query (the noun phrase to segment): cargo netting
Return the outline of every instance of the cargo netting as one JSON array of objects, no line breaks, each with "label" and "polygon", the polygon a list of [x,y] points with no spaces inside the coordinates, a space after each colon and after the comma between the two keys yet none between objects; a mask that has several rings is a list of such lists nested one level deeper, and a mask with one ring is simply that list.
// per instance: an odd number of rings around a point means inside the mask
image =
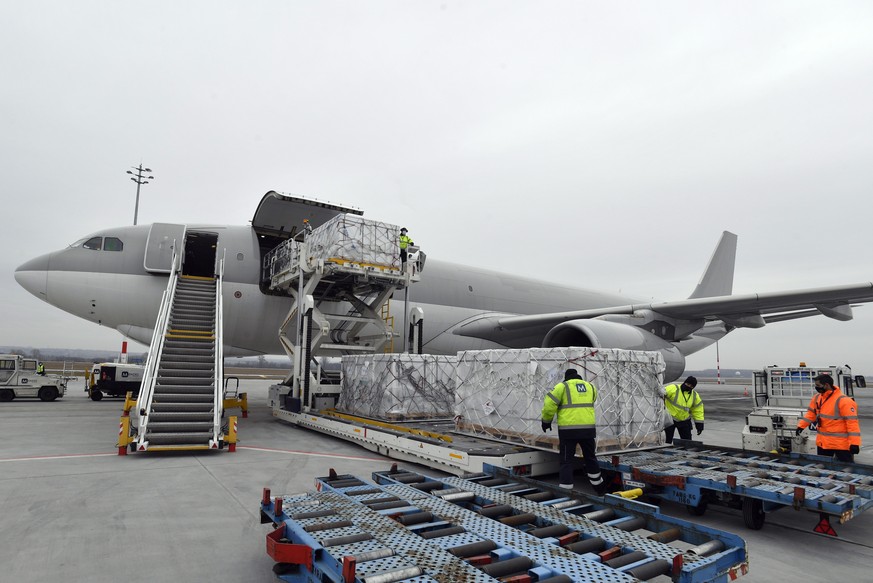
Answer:
[{"label": "cargo netting", "polygon": [[455,373],[457,358],[452,356],[404,354],[377,355],[347,356],[342,359],[343,376],[342,391],[337,407],[341,412],[391,421],[421,419],[452,418],[455,396]]},{"label": "cargo netting", "polygon": [[[314,229],[306,238],[308,249],[307,260],[311,265],[320,261],[339,263],[346,262],[368,267],[399,270],[401,266],[399,252],[399,227],[392,224],[366,219],[360,216],[351,214],[340,214]],[[265,260],[269,275],[273,277],[290,269],[297,263],[300,243],[293,240],[288,240],[269,253]]]},{"label": "cargo netting", "polygon": [[456,424],[458,429],[465,432],[536,447],[557,450],[557,419],[553,420],[553,431],[545,434],[541,428],[541,413],[546,393],[563,380],[564,370],[575,368],[581,377],[595,385],[599,394],[595,405],[597,430],[598,452],[603,453],[661,445],[664,441],[663,423],[664,403],[659,394],[665,366],[661,353],[610,349],[570,348],[538,349],[469,351],[458,353],[456,396]]}]

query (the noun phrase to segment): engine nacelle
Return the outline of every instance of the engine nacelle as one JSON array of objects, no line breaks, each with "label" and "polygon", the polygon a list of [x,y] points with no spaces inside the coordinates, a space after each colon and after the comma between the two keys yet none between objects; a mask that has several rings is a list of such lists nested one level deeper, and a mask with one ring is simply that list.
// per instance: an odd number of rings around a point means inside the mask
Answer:
[{"label": "engine nacelle", "polygon": [[594,319],[581,319],[564,322],[551,329],[544,337],[542,347],[548,348],[576,346],[597,348],[654,351],[659,351],[664,359],[666,366],[664,381],[669,382],[680,377],[685,369],[685,357],[676,346],[645,330],[624,324]]}]

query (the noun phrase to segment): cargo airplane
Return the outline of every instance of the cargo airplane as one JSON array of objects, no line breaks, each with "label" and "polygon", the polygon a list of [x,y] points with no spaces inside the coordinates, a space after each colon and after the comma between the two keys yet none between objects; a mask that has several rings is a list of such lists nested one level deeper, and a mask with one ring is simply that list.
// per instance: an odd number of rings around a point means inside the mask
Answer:
[{"label": "cargo airplane", "polygon": [[[411,288],[410,308],[421,307],[425,320],[423,335],[424,353],[453,354],[462,350],[577,346],[660,351],[666,363],[665,380],[677,379],[684,371],[686,356],[709,346],[736,328],[761,328],[764,324],[817,315],[844,321],[852,319],[852,304],[873,301],[873,282],[777,292],[732,295],[737,236],[725,230],[700,281],[687,300],[650,302],[427,258],[420,281]],[[276,330],[291,308],[291,297],[269,293],[262,272],[263,256],[281,242],[296,234],[306,218],[314,228],[340,213],[363,214],[357,209],[311,201],[270,191],[262,198],[250,226],[155,224],[106,229],[83,238],[68,247],[25,262],[14,273],[19,284],[42,300],[79,317],[113,329],[148,346],[171,263],[173,241],[184,241],[184,268],[190,274],[211,274],[217,256],[225,258],[224,295],[224,334],[226,355],[283,354]],[[394,313],[403,313],[404,302],[392,299]]]}]

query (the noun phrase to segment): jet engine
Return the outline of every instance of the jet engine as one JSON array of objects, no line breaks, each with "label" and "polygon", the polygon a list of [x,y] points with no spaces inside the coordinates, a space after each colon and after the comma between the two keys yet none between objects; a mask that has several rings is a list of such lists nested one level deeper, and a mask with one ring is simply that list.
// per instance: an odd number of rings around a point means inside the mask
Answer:
[{"label": "jet engine", "polygon": [[634,350],[659,351],[666,362],[665,382],[677,379],[685,371],[685,357],[675,345],[651,333],[636,327],[624,324],[594,319],[579,319],[565,322],[553,327],[545,336],[542,344],[543,348],[565,347],[569,346]]}]

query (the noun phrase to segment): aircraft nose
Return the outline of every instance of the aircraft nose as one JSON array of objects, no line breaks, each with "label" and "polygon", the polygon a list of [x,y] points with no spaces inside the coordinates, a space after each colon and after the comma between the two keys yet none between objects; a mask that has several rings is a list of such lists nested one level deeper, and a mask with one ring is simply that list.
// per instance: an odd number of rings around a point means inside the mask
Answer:
[{"label": "aircraft nose", "polygon": [[46,254],[30,260],[19,266],[15,271],[14,276],[17,282],[30,293],[43,300],[48,302],[47,291],[47,282],[50,260],[52,254]]}]

